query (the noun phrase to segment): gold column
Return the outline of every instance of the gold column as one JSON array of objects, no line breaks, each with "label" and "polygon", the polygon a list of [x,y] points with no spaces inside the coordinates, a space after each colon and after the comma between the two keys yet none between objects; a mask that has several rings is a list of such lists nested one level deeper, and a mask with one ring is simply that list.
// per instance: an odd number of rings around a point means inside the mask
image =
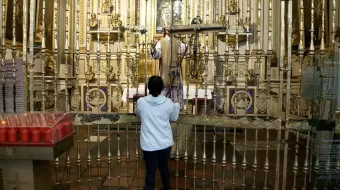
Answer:
[{"label": "gold column", "polygon": [[[3,111],[5,112],[6,110],[6,106],[5,108],[6,103],[5,96],[5,90],[6,72],[5,60],[6,52],[6,37],[5,39],[6,33],[6,22],[4,18],[5,18],[6,8],[6,1],[2,1],[2,32],[1,49],[1,71],[2,77],[1,75],[2,85],[2,91],[3,103],[2,101],[3,107]],[[32,101],[29,102],[32,104],[33,98],[33,96],[32,95]],[[31,100],[31,96],[30,95],[30,100]]]}]

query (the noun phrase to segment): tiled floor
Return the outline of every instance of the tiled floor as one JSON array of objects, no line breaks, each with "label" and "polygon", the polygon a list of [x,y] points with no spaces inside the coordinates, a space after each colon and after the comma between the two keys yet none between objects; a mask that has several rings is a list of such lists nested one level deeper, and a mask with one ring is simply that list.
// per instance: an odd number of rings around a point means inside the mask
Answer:
[{"label": "tiled floor", "polygon": [[[172,159],[170,163],[171,179],[172,189],[242,189],[242,183],[245,189],[263,189],[265,185],[265,178],[264,166],[266,159],[266,146],[262,145],[265,140],[266,132],[261,130],[258,131],[259,136],[256,140],[254,131],[248,130],[247,137],[247,150],[244,150],[243,144],[245,135],[242,131],[237,133],[235,137],[237,142],[234,151],[233,146],[234,136],[232,132],[227,133],[226,138],[226,142],[223,143],[223,133],[217,132],[216,137],[215,150],[216,162],[213,162],[214,144],[213,132],[207,132],[206,155],[206,161],[203,165],[203,132],[197,132],[197,159],[195,164],[193,157],[194,153],[192,148],[188,152],[188,159],[186,163],[182,157],[178,160]],[[127,131],[125,126],[120,126],[119,135],[117,130],[111,130],[109,137],[98,143],[84,141],[88,138],[87,127],[79,127],[79,148],[78,150],[77,137],[75,137],[75,145],[70,152],[71,165],[69,175],[71,184],[67,185],[67,181],[68,176],[65,167],[66,156],[64,155],[59,158],[60,162],[60,166],[58,170],[58,179],[61,183],[59,190],[70,189],[92,189],[142,189],[145,178],[145,167],[142,158],[142,153],[140,149],[136,158],[136,131],[131,126]],[[267,189],[273,189],[275,184],[276,157],[277,153],[276,148],[276,130],[270,133],[268,157],[269,170],[267,184]],[[295,136],[291,135],[289,140],[289,144],[287,166],[287,189],[292,189],[294,180],[293,166],[295,158]],[[301,138],[299,143],[298,164],[298,171],[296,179],[296,187],[302,189],[304,177],[303,168],[306,159],[305,152],[305,141]],[[93,132],[92,128],[89,128],[90,136],[103,136],[107,137],[107,133],[97,133]],[[280,173],[282,174],[284,151],[281,148],[280,155]],[[161,179],[158,173],[156,179],[156,185],[157,189],[161,189]],[[193,138],[189,138],[188,142],[190,147],[192,147]],[[223,152],[226,157],[226,163],[222,164]],[[257,139],[258,145],[256,155],[254,146]],[[81,159],[77,161],[77,157],[78,153]],[[225,153],[223,148],[224,144],[226,145]],[[246,168],[241,164],[246,162]],[[56,181],[54,173],[53,178],[54,182]],[[234,160],[237,165],[232,165]],[[53,162],[50,167],[54,167]],[[278,177],[282,180],[282,175]],[[244,158],[244,152],[247,154]]]}]

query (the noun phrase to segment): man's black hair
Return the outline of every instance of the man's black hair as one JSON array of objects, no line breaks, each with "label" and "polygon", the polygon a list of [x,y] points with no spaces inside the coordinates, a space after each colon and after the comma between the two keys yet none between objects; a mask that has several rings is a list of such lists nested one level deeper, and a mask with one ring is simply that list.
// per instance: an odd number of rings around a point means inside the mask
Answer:
[{"label": "man's black hair", "polygon": [[164,84],[163,79],[159,76],[151,76],[149,79],[148,83],[148,87],[149,93],[150,94],[154,97],[156,97],[161,94],[162,90],[163,92]]}]

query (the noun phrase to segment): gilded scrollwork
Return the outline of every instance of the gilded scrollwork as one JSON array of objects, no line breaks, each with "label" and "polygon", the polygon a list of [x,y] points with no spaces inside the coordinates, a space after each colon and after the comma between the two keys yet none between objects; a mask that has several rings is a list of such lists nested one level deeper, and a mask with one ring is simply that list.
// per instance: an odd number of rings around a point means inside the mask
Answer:
[{"label": "gilded scrollwork", "polygon": [[122,92],[122,88],[119,86],[112,86],[111,89],[111,102],[112,108],[111,106],[111,111],[116,112],[121,108],[122,100],[121,101]]}]

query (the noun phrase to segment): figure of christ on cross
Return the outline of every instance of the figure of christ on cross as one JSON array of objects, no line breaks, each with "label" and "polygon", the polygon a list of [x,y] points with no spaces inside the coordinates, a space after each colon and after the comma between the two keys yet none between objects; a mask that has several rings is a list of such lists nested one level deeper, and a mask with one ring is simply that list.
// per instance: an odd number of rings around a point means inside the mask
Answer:
[{"label": "figure of christ on cross", "polygon": [[[168,29],[163,29],[163,38],[160,40],[154,43],[151,50],[151,54],[153,59],[159,59],[160,63],[159,72],[160,70],[160,75],[163,79],[165,84],[165,88],[163,92],[163,95],[167,96],[171,95],[171,99],[176,102],[180,102],[181,109],[183,109],[184,103],[183,96],[184,98],[183,91],[183,85],[182,68],[181,64],[182,60],[178,60],[179,40],[174,37],[171,42],[169,35],[168,37],[169,31]],[[181,54],[181,58],[186,53],[187,49],[187,45],[181,42],[180,41]]]}]

